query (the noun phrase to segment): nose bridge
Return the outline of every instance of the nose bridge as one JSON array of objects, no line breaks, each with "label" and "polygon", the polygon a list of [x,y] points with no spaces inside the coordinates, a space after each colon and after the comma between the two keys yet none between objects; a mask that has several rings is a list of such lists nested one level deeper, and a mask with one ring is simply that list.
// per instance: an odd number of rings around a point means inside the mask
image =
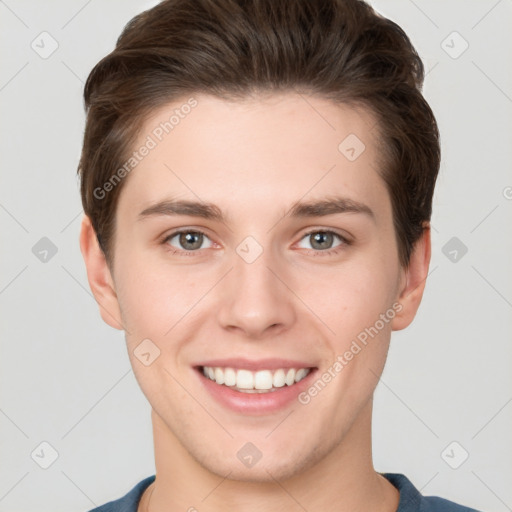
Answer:
[{"label": "nose bridge", "polygon": [[225,328],[238,328],[242,330],[249,336],[260,336],[268,327],[275,326],[283,327],[290,324],[294,318],[293,306],[290,292],[278,277],[280,265],[269,248],[265,248],[254,237],[248,236],[236,248],[233,260],[233,269],[229,276],[230,283],[223,298],[221,307],[219,311],[219,320]]}]

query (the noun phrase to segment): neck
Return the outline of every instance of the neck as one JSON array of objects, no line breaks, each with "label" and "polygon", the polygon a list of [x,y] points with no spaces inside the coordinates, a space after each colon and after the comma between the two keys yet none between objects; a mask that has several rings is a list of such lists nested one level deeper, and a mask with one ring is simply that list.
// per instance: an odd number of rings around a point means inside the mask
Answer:
[{"label": "neck", "polygon": [[[372,510],[378,512],[396,512],[399,500],[399,491],[373,469],[371,446],[371,429],[372,399],[365,406],[340,443],[319,461],[314,461],[312,456],[308,465],[307,459],[301,466],[301,470],[286,479],[275,479],[269,469],[267,481],[242,481],[229,478],[229,474],[223,475],[213,473],[191,456],[153,409],[152,416],[155,453],[156,477],[154,484],[147,490],[138,508],[144,512],[181,511],[221,512],[227,509],[242,512],[255,512],[263,510],[270,512],[286,509],[291,512],[309,510],[322,510],[326,512],[347,512],[355,510]],[[149,493],[151,493],[150,507],[147,507]]]}]

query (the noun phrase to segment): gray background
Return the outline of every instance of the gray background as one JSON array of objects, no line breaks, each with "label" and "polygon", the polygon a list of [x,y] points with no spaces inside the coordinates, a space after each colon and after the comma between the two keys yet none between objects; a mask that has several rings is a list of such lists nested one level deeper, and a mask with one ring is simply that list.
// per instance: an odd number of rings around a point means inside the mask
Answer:
[{"label": "gray background", "polygon": [[[133,15],[154,5],[156,1],[84,0],[40,2],[24,0],[0,1],[2,64],[0,71],[0,152],[1,158],[0,217],[2,240],[0,287],[1,334],[0,381],[0,511],[85,511],[125,494],[136,482],[154,473],[150,408],[131,371],[122,333],[104,325],[89,289],[78,243],[81,210],[76,173],[84,124],[82,86],[93,65],[112,49],[121,30]],[[512,371],[512,285],[510,224],[512,219],[512,89],[511,0],[497,0],[429,2],[425,0],[377,0],[371,4],[406,30],[429,70],[424,91],[437,117],[442,137],[442,165],[434,202],[432,263],[423,303],[414,323],[407,330],[394,333],[387,366],[376,392],[374,435],[375,468],[380,471],[405,473],[425,495],[439,495],[487,511],[512,511]],[[48,237],[57,252],[40,252],[49,247]],[[46,56],[55,40],[59,48]]]}]

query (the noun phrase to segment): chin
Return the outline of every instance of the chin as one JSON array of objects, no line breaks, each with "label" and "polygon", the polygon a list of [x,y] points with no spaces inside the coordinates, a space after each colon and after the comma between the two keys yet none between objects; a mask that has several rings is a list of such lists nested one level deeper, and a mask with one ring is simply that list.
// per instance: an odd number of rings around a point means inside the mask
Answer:
[{"label": "chin", "polygon": [[202,461],[196,457],[196,461],[210,472],[229,480],[252,483],[275,483],[275,481],[284,481],[292,478],[306,471],[315,465],[325,454],[321,453],[318,448],[312,446],[310,454],[300,453],[288,450],[286,460],[275,453],[271,453],[266,456],[262,454],[260,459],[254,462],[252,461],[247,462],[247,467],[240,459],[244,459],[243,451],[239,458],[236,452],[233,457],[215,458],[208,458]]}]

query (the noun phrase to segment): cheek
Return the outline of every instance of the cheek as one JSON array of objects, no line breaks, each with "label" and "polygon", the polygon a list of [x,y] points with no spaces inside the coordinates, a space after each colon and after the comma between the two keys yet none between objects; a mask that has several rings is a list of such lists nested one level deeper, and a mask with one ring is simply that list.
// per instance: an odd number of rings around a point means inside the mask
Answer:
[{"label": "cheek", "polygon": [[362,264],[352,265],[332,271],[329,276],[325,276],[321,281],[316,280],[317,286],[308,293],[308,301],[317,308],[318,315],[324,319],[342,345],[350,338],[355,337],[361,330],[374,324],[381,314],[391,308],[394,301],[395,282],[397,278],[394,272],[376,259]]},{"label": "cheek", "polygon": [[[324,281],[324,290],[329,299],[324,301],[325,309],[317,313],[334,333],[330,333],[328,340],[328,355],[324,361],[323,371],[317,378],[323,382],[316,381],[303,397],[305,401],[316,400],[329,410],[333,424],[342,425],[346,420],[347,411],[359,411],[372,395],[385,363],[388,350],[391,330],[391,321],[394,315],[392,287],[393,279],[392,273],[386,272],[375,263],[341,272],[334,278]],[[318,300],[310,295],[307,300]],[[333,403],[338,404],[336,408],[331,407]]]},{"label": "cheek", "polygon": [[118,291],[118,299],[122,315],[128,330],[144,336],[162,338],[180,319],[184,318],[198,300],[209,288],[203,277],[193,272],[188,271],[185,267],[167,265],[142,257],[133,259],[132,265],[127,259],[118,269],[121,285]]}]

